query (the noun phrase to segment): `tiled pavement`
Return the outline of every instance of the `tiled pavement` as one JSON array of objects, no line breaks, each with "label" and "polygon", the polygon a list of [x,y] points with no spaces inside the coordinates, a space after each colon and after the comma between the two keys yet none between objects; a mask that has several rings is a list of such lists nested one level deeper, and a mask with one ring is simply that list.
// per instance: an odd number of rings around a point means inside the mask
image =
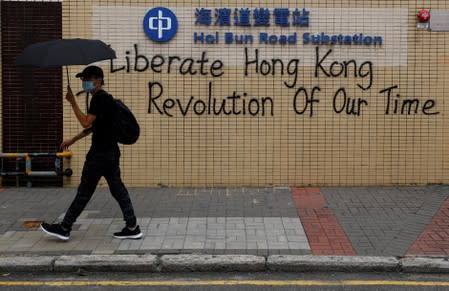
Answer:
[{"label": "tiled pavement", "polygon": [[61,242],[45,236],[36,228],[34,222],[45,221],[59,221],[76,192],[73,188],[8,188],[0,191],[0,254],[59,254],[184,253],[232,254],[254,254],[261,255],[286,254],[403,256],[408,255],[422,255],[445,256],[449,253],[448,235],[449,231],[448,206],[449,186],[426,186],[422,187],[406,187],[296,188],[292,187],[258,188],[144,188],[129,189],[139,219],[139,223],[145,235],[142,240],[122,241],[112,238],[112,233],[123,227],[120,209],[109,193],[107,188],[99,188],[74,227],[69,242]]},{"label": "tiled pavement", "polygon": [[0,200],[2,210],[1,217],[6,216],[0,227],[4,234],[0,236],[0,253],[78,254],[83,253],[103,254],[124,253],[192,253],[225,254],[255,254],[259,255],[278,254],[310,254],[310,248],[303,228],[297,215],[288,186],[279,188],[264,188],[178,189],[172,188],[130,189],[139,224],[145,235],[144,239],[132,241],[122,241],[112,238],[113,232],[120,230],[123,226],[120,209],[109,193],[107,188],[98,189],[93,198],[74,226],[69,242],[63,243],[44,236],[37,228],[26,229],[23,224],[40,221],[60,221],[66,208],[74,197],[74,189],[39,189],[11,188],[4,191]]},{"label": "tiled pavement", "polygon": [[346,234],[337,220],[334,214],[333,209],[329,208],[324,197],[319,188],[292,188],[292,196],[294,201],[300,218],[306,230],[309,242],[312,248],[313,255],[355,255],[355,252]]},{"label": "tiled pavement", "polygon": [[[402,256],[408,254],[408,249],[431,223],[433,218],[437,213],[440,207],[449,196],[449,188],[444,186],[430,186],[426,187],[387,187],[365,188],[356,187],[350,188],[322,188],[321,191],[326,199],[329,207],[333,210],[338,221],[348,236],[357,255],[396,256]],[[449,225],[445,225],[447,230]],[[430,253],[421,253],[425,255]]]}]

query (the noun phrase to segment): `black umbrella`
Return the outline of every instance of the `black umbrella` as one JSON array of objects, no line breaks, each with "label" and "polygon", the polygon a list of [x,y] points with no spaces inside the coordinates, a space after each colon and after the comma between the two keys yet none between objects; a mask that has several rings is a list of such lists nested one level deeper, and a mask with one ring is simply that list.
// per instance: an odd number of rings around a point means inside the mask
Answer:
[{"label": "black umbrella", "polygon": [[[25,48],[16,60],[16,65],[21,66],[43,68],[73,65],[86,65],[98,61],[116,58],[116,53],[110,47],[100,40],[82,39],[57,39],[33,44]],[[68,83],[70,85],[68,73],[68,68],[66,68]]]}]

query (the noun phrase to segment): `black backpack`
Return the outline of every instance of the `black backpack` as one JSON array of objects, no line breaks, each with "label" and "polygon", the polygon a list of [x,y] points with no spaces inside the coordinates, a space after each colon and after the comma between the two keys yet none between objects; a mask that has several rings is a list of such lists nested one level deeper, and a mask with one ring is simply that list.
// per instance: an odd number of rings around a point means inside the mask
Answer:
[{"label": "black backpack", "polygon": [[131,111],[121,100],[117,99],[113,99],[115,106],[115,111],[113,120],[112,125],[112,129],[113,135],[117,142],[119,143],[128,145],[133,144],[138,140],[140,133],[140,128],[138,123],[135,117]]}]

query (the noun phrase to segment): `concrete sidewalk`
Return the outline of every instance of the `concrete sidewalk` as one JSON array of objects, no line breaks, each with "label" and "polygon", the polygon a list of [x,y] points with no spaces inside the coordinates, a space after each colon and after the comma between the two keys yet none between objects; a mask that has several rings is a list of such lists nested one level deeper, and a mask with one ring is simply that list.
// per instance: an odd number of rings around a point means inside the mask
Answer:
[{"label": "concrete sidewalk", "polygon": [[[193,258],[217,266],[233,264],[231,270],[242,270],[237,262],[242,258],[244,267],[251,261],[255,270],[283,270],[303,268],[314,269],[312,262],[317,266],[324,266],[326,260],[331,266],[354,270],[354,262],[373,269],[404,270],[411,264],[419,269],[416,262],[429,266],[434,263],[433,270],[449,270],[446,259],[449,253],[449,186],[428,186],[424,187],[352,187],[300,188],[290,187],[256,188],[146,188],[129,189],[144,237],[140,240],[119,240],[112,237],[113,232],[120,230],[124,225],[119,207],[106,188],[99,188],[88,206],[75,224],[69,242],[62,242],[44,235],[37,227],[40,221],[60,221],[73,198],[76,190],[72,188],[6,188],[0,194],[0,260],[5,269],[12,256],[24,260],[28,257],[43,259],[45,268],[60,270],[61,262],[71,261],[85,262],[102,260],[111,267],[127,258],[136,261],[145,261],[144,265],[153,270],[182,270],[182,262],[194,262]],[[426,257],[439,257],[444,259],[427,261]],[[167,260],[178,267],[167,267]],[[409,256],[420,256],[410,262]],[[26,268],[27,263],[23,261],[22,267]]]}]

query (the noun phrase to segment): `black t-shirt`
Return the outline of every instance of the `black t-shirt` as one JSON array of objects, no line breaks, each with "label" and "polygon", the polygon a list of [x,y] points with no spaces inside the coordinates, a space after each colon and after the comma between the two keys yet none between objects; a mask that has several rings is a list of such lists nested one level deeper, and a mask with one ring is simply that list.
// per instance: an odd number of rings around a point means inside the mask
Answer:
[{"label": "black t-shirt", "polygon": [[91,149],[101,151],[114,150],[119,152],[118,144],[114,139],[111,132],[111,125],[114,112],[114,104],[113,97],[106,92],[101,90],[94,94],[90,102],[90,106],[88,112],[88,113],[97,116],[92,125],[92,133],[93,131]]}]

